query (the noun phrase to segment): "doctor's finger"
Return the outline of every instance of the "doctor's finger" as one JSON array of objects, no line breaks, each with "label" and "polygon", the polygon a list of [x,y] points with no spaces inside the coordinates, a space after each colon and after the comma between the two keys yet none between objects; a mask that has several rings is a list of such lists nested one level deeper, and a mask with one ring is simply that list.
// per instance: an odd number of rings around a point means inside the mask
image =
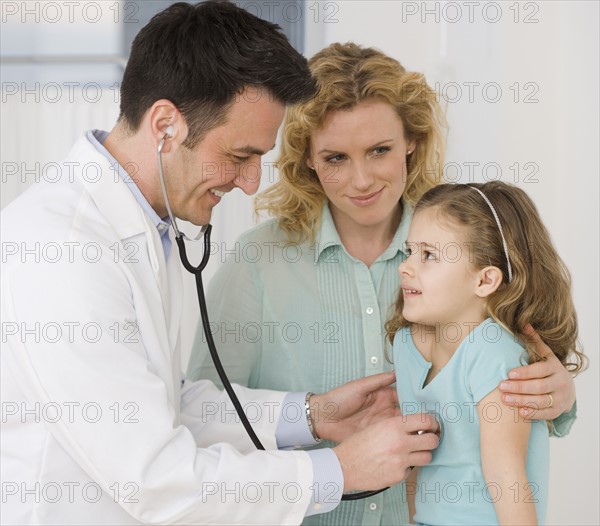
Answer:
[{"label": "doctor's finger", "polygon": [[419,452],[414,452],[410,454],[408,460],[410,466],[422,466],[430,463],[432,459],[432,453],[429,451],[417,451]]},{"label": "doctor's finger", "polygon": [[377,400],[383,403],[387,404],[391,404],[398,407],[398,400],[397,389],[390,387],[384,387],[377,390],[374,394]]},{"label": "doctor's finger", "polygon": [[395,382],[396,378],[393,370],[388,372],[380,373],[372,375],[356,380],[351,383],[356,383],[360,390],[366,393],[379,391],[377,390],[388,387]]},{"label": "doctor's finger", "polygon": [[429,413],[416,413],[418,414],[406,415],[401,416],[401,420],[404,425],[405,431],[411,433],[416,433],[420,431],[434,433],[438,433],[440,430],[440,425],[435,416]]},{"label": "doctor's finger", "polygon": [[438,447],[440,439],[438,434],[434,433],[424,433],[419,435],[412,435],[408,438],[407,445],[411,452],[426,452],[434,449]]}]

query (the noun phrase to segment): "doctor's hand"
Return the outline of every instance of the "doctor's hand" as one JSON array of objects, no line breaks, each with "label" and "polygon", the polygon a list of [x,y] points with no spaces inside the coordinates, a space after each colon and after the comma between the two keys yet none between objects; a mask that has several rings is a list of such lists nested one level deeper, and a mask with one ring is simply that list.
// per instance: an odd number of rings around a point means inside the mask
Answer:
[{"label": "doctor's hand", "polygon": [[499,387],[503,394],[502,399],[506,405],[518,407],[521,416],[530,419],[537,419],[552,420],[563,413],[571,410],[575,401],[576,395],[573,377],[529,324],[523,332],[523,337],[533,342],[537,353],[544,357],[544,361],[520,367],[509,371],[509,379],[502,382]]},{"label": "doctor's hand", "polygon": [[392,417],[374,424],[351,436],[333,449],[339,459],[344,478],[344,492],[361,490],[362,491],[376,490],[399,483],[407,477],[413,466],[420,466],[430,463],[432,456],[431,450],[437,447],[439,442],[439,424],[431,414],[413,414],[413,415]]},{"label": "doctor's hand", "polygon": [[310,407],[316,433],[321,438],[337,442],[341,442],[358,431],[390,417],[400,415],[396,389],[389,386],[396,381],[394,371],[370,376],[349,382],[339,387],[321,395],[313,395],[310,400]]}]

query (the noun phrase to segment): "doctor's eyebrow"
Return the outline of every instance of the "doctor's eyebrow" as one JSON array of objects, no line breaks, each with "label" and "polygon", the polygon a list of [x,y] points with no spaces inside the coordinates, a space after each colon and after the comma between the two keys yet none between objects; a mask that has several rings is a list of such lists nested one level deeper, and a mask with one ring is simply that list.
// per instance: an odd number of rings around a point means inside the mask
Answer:
[{"label": "doctor's eyebrow", "polygon": [[[245,153],[251,155],[258,155],[260,156],[265,155],[266,152],[257,148],[248,145],[238,148],[234,148],[235,153],[236,152]],[[275,147],[275,143],[270,149],[269,151],[274,149]]]}]

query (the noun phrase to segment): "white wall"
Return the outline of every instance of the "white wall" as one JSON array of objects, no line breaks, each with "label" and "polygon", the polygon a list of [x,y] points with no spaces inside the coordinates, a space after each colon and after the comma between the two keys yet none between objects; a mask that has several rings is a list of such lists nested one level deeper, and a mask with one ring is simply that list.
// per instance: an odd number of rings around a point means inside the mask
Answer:
[{"label": "white wall", "polygon": [[[401,61],[407,68],[424,72],[432,85],[437,84],[454,102],[447,104],[450,127],[447,176],[464,182],[470,179],[469,165],[475,180],[498,177],[522,185],[536,201],[560,251],[573,274],[575,298],[580,320],[581,340],[592,360],[590,369],[577,379],[579,418],[568,438],[552,441],[551,490],[548,524],[600,524],[598,501],[599,486],[598,385],[598,269],[598,175],[598,92],[598,2],[573,1],[503,2],[416,2],[351,0],[305,3],[307,57],[332,41],[352,41],[378,47]],[[2,161],[2,206],[21,190],[19,174],[8,176],[15,164],[28,166],[61,159],[80,131],[91,127],[110,128],[118,112],[110,85],[121,78],[117,68],[106,66],[64,68],[56,66],[3,67],[3,90],[0,141]],[[2,1],[1,53],[116,53],[120,47],[120,32],[114,16],[122,21],[130,12],[112,2],[96,2],[103,7],[99,17],[92,8],[84,14],[83,8],[92,2],[74,3],[73,19],[62,2],[62,21],[50,22],[56,15],[43,3]],[[241,195],[230,194],[213,216],[214,242],[231,248],[238,234],[253,224],[251,200]],[[66,90],[58,102],[49,101],[57,96],[48,90],[49,83],[79,82],[78,89],[95,80],[106,88],[96,103],[77,93],[77,105],[69,103]],[[197,315],[192,279],[189,280],[183,345],[190,346]],[[40,82],[40,97],[15,95],[6,98],[7,82]],[[276,179],[270,164],[265,165],[263,187]],[[218,264],[218,255],[210,267],[207,278]]]},{"label": "white wall", "polygon": [[[453,179],[460,175],[461,182],[497,178],[518,184],[534,198],[560,252],[572,272],[582,343],[591,359],[590,369],[577,378],[579,418],[568,438],[551,440],[551,484],[548,524],[599,524],[598,389],[598,293],[599,289],[598,226],[599,169],[598,2],[472,2],[471,13],[467,3],[442,2],[354,1],[335,1],[335,22],[310,27],[309,55],[328,43],[351,41],[379,48],[402,62],[407,68],[424,72],[431,85],[438,84],[454,102],[447,104],[450,128],[447,173]],[[473,166],[472,179],[468,163],[480,163]],[[455,87],[462,87],[462,97]],[[503,92],[498,98],[498,85]],[[468,86],[473,86],[472,98]]]}]

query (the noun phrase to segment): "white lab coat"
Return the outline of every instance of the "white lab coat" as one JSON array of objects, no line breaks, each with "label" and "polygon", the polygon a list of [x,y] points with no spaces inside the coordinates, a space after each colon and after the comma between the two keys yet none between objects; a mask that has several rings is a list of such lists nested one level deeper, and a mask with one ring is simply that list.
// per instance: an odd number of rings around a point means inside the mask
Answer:
[{"label": "white lab coat", "polygon": [[75,144],[65,163],[55,170],[41,171],[45,178],[2,211],[2,432],[2,524],[296,524],[302,521],[312,495],[313,472],[311,458],[303,451],[277,451],[274,437],[284,393],[236,388],[259,437],[270,452],[256,452],[240,423],[236,421],[227,396],[207,381],[182,384],[178,342],[181,310],[181,273],[176,244],[166,263],[158,233],[110,163],[84,137]]}]

